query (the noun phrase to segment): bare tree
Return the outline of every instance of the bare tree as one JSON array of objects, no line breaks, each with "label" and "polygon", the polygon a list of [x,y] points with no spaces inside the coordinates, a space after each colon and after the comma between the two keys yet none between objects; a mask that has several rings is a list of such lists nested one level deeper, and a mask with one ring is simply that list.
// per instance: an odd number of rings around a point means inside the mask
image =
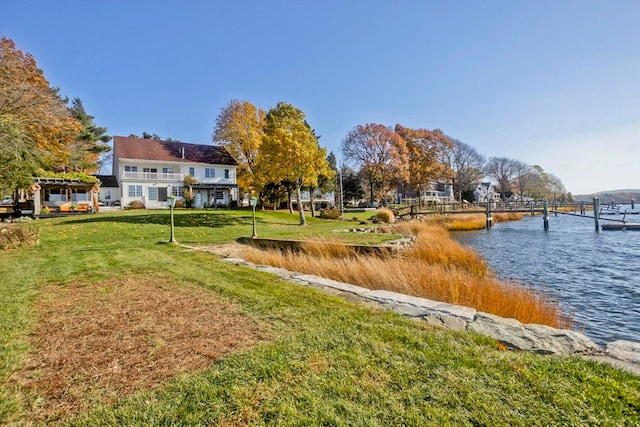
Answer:
[{"label": "bare tree", "polygon": [[463,194],[468,193],[472,193],[477,183],[483,178],[484,174],[485,159],[475,148],[456,139],[452,139],[453,145],[453,149],[445,154],[445,160],[454,173],[454,177],[452,180],[454,194],[459,201],[462,201]]},{"label": "bare tree", "polygon": [[515,182],[518,188],[520,195],[520,200],[522,201],[525,193],[529,190],[531,185],[535,179],[534,172],[531,166],[524,162],[517,160],[513,160],[513,170],[515,177]]},{"label": "bare tree", "polygon": [[505,157],[490,157],[485,168],[485,174],[490,177],[496,180],[500,189],[501,195],[503,202],[506,198],[506,193],[511,190],[511,183],[515,173],[515,160]]}]

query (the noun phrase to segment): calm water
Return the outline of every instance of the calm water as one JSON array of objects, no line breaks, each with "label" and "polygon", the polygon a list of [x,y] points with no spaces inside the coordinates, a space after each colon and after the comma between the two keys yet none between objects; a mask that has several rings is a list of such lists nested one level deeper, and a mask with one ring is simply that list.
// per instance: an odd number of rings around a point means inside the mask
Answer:
[{"label": "calm water", "polygon": [[[603,231],[596,233],[593,219],[551,214],[549,231],[543,231],[543,217],[526,217],[521,221],[497,224],[489,231],[452,233],[457,240],[475,250],[486,259],[490,267],[500,278],[513,279],[543,290],[560,303],[565,311],[574,313],[573,329],[584,333],[600,345],[619,339],[640,342],[640,231]],[[625,218],[631,222],[640,222],[640,215],[630,215]],[[606,216],[613,219],[618,216]],[[610,222],[601,220],[601,224]]]}]

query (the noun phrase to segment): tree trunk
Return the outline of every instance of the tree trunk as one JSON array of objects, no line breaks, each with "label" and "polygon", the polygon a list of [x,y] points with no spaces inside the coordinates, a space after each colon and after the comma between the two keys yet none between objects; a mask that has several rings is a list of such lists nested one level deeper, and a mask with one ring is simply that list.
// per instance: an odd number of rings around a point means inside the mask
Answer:
[{"label": "tree trunk", "polygon": [[287,201],[290,214],[293,214],[292,199],[291,195],[291,191],[288,187],[287,192]]},{"label": "tree trunk", "polygon": [[374,201],[374,193],[373,186],[374,186],[373,182],[373,178],[371,177],[369,181],[370,185],[370,206],[373,207]]},{"label": "tree trunk", "polygon": [[302,204],[301,195],[301,185],[298,185],[297,188],[296,194],[298,206],[298,210],[300,218],[300,225],[306,225],[306,219],[304,213],[304,209]]},{"label": "tree trunk", "polygon": [[314,188],[309,188],[310,197],[311,213],[312,218],[316,216],[315,212],[314,201]]}]

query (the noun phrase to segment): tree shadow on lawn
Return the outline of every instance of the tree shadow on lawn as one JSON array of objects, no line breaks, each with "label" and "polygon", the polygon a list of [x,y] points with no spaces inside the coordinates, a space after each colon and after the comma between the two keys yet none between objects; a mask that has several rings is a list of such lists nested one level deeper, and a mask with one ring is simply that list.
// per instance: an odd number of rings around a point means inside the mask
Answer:
[{"label": "tree shadow on lawn", "polygon": [[[236,216],[232,215],[204,213],[192,213],[182,214],[174,215],[174,226],[187,228],[192,227],[210,227],[214,228],[225,227],[230,227],[240,225],[251,225],[253,219],[251,215]],[[98,214],[72,221],[76,224],[99,223],[116,223],[143,224],[170,225],[170,215],[168,212],[163,214],[155,213],[145,213],[129,215],[115,216],[102,216]],[[265,223],[267,222],[256,216],[256,223]],[[66,224],[68,222],[57,224],[58,225]]]}]

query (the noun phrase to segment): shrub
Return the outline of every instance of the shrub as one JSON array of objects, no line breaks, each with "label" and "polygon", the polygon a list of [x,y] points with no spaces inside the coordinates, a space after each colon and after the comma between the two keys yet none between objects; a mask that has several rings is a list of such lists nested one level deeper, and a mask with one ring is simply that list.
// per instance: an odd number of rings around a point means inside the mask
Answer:
[{"label": "shrub", "polygon": [[381,208],[377,210],[377,211],[374,218],[375,218],[375,222],[385,223],[390,224],[395,222],[395,217],[394,212],[389,209],[385,208]]},{"label": "shrub", "polygon": [[145,207],[144,203],[140,200],[132,200],[128,205],[129,208],[132,209],[144,209]]},{"label": "shrub", "polygon": [[41,210],[41,214],[48,214],[50,211],[48,207],[46,206],[42,206]]},{"label": "shrub", "polygon": [[340,216],[340,211],[336,208],[331,207],[329,208],[325,208],[320,211],[319,216],[320,218],[327,219],[338,219]]},{"label": "shrub", "polygon": [[35,246],[39,241],[39,233],[37,228],[27,224],[16,223],[18,224],[4,225],[0,225],[0,249],[3,250],[25,247],[25,248]]},{"label": "shrub", "polygon": [[176,200],[174,206],[176,208],[184,208],[184,202],[181,200]]}]

